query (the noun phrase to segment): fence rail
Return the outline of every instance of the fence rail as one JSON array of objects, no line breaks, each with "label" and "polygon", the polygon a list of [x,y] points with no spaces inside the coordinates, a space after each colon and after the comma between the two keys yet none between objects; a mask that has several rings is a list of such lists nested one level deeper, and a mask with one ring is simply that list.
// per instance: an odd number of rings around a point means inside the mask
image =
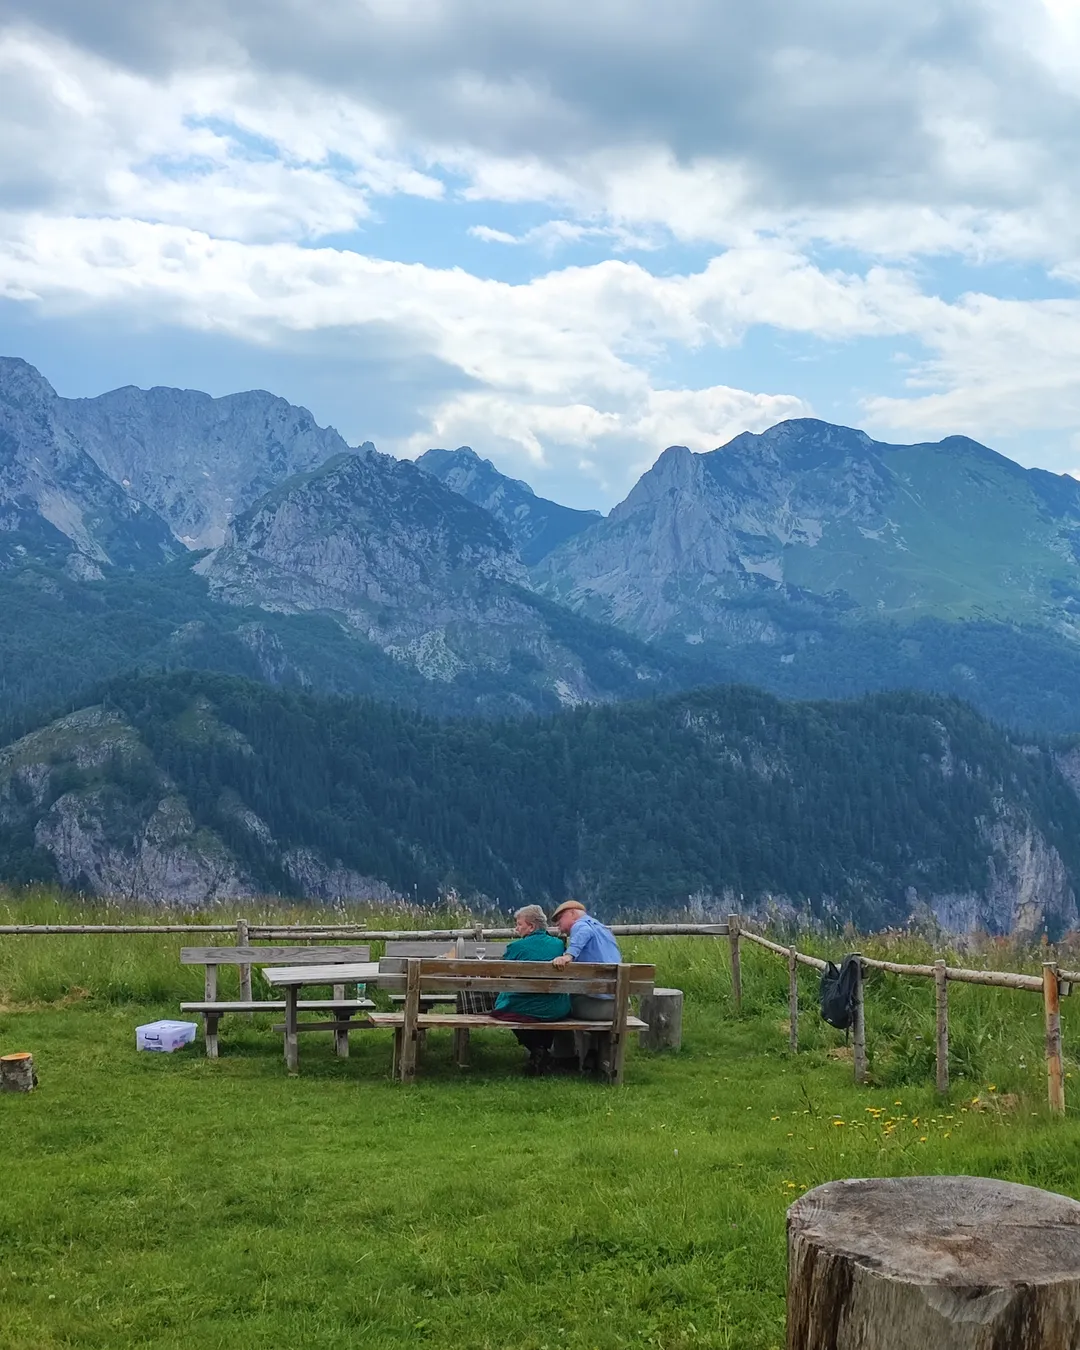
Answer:
[{"label": "fence rail", "polygon": [[[934,981],[936,1036],[936,1087],[941,1094],[949,1090],[948,983],[964,983],[1042,993],[1044,1006],[1048,1095],[1049,1108],[1056,1114],[1064,1114],[1065,1104],[1059,1000],[1080,980],[1080,973],[1060,969],[1056,962],[1043,962],[1042,976],[1000,971],[976,970],[948,966],[942,959],[930,964],[905,964],[867,957],[855,951],[857,977],[855,983],[852,1035],[855,1082],[865,1082],[868,1075],[865,1040],[864,969],[875,969],[905,977],[924,978]],[[738,916],[732,915],[727,922],[732,954],[733,997],[737,1007],[741,1005],[742,984],[739,945],[742,938],[787,960],[789,973],[790,1048],[794,1053],[798,1047],[798,965],[804,965],[823,973],[828,962],[773,941],[744,927]]]},{"label": "fence rail", "polygon": [[[196,924],[132,925],[114,924],[0,925],[0,936],[61,935],[112,935],[226,933],[235,935],[242,926],[248,939],[298,937],[310,940],[360,935],[372,940],[452,940],[460,937],[486,939],[513,938],[517,931],[510,927],[487,927],[475,924],[464,927],[422,930],[412,929],[372,929],[363,924],[277,925],[260,925],[242,919],[229,924]],[[729,924],[644,923],[611,925],[611,931],[618,936],[726,936]]]}]

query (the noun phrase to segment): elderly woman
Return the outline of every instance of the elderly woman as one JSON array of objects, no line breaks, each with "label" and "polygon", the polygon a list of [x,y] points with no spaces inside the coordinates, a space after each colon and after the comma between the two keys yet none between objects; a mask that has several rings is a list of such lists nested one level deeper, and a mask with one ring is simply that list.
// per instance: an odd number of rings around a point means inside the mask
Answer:
[{"label": "elderly woman", "polygon": [[[570,997],[560,994],[501,993],[497,998],[493,1017],[510,1020],[534,1022],[538,1024],[536,1031],[515,1029],[514,1035],[530,1054],[525,1071],[527,1075],[534,1076],[546,1072],[550,1062],[550,1052],[554,1033],[543,1028],[543,1023],[566,1018],[570,1013]],[[514,918],[517,938],[509,943],[502,960],[550,961],[563,953],[563,942],[547,933],[547,919],[544,911],[539,905],[528,905],[516,911]]]}]

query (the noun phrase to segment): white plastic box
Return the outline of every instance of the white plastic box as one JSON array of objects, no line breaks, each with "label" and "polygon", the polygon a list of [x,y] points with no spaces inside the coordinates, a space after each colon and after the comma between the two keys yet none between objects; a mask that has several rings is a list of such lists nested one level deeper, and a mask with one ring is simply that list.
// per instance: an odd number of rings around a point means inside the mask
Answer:
[{"label": "white plastic box", "polygon": [[137,1050],[169,1053],[194,1041],[197,1033],[197,1024],[183,1021],[163,1020],[140,1026],[136,1028]]}]

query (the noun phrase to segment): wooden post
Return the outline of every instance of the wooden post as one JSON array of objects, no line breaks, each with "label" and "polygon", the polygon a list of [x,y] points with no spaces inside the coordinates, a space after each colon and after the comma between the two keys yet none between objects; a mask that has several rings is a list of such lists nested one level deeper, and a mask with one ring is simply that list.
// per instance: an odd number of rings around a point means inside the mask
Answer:
[{"label": "wooden post", "polygon": [[630,967],[625,964],[620,964],[617,971],[615,991],[615,1015],[612,1028],[608,1038],[608,1082],[614,1085],[621,1085],[624,1080],[624,1064],[627,1038],[626,1031],[626,1024],[629,1013],[630,993]]},{"label": "wooden post", "polygon": [[[338,1058],[347,1059],[349,1055],[348,1029],[339,1025],[334,1032],[335,1051]],[[350,1010],[339,1007],[334,1009],[334,1019],[339,1023],[348,1021],[351,1015]],[[345,985],[340,983],[333,986],[333,998],[345,1001]]]},{"label": "wooden post", "polygon": [[0,1092],[13,1092],[28,1093],[37,1086],[37,1077],[34,1071],[32,1054],[28,1052],[17,1052],[0,1057]]},{"label": "wooden post", "polygon": [[854,993],[853,1054],[854,1081],[858,1084],[864,1084],[868,1077],[865,1035],[864,986],[862,961],[860,953],[854,953],[855,959],[856,976]]},{"label": "wooden post", "polygon": [[642,995],[640,1002],[640,1017],[648,1024],[647,1029],[639,1033],[639,1045],[643,1048],[656,1051],[663,1049],[677,1049],[681,1048],[682,1020],[684,998],[682,990],[667,988],[654,988],[651,993]]},{"label": "wooden post", "polygon": [[947,1094],[949,1090],[949,1042],[948,1019],[948,986],[946,964],[944,960],[936,960],[934,970],[936,1018],[936,1089],[939,1094]]},{"label": "wooden post", "polygon": [[1065,1114],[1065,1103],[1062,1064],[1062,1045],[1059,1000],[1058,969],[1056,962],[1045,962],[1043,966],[1043,978],[1048,1086],[1048,1098],[1051,1111],[1057,1114]]},{"label": "wooden post", "polygon": [[285,989],[286,999],[284,1043],[284,1052],[287,1071],[291,1074],[298,1074],[298,1001],[299,985],[287,985]]},{"label": "wooden post", "polygon": [[[252,1002],[252,968],[250,964],[241,964],[239,968],[240,996],[241,1001]],[[237,946],[246,949],[250,944],[248,922],[244,919],[237,919]],[[248,1014],[250,1018],[254,1014]]]},{"label": "wooden post", "polygon": [[1045,1350],[1075,1350],[1080,1319],[1080,1204],[1070,1198],[1000,1180],[958,1176],[915,1177],[833,1181],[804,1194],[788,1211],[788,1350]]},{"label": "wooden post", "polygon": [[733,999],[736,1012],[741,1012],[742,994],[741,973],[739,916],[733,914],[728,917],[729,938],[731,949],[732,990]]},{"label": "wooden post", "polygon": [[[204,1015],[204,1029],[205,1051],[207,1058],[216,1059],[219,1053],[218,1028],[220,1017],[207,1011]],[[217,1002],[218,966],[208,963],[205,967],[204,982],[204,1000],[208,1003]]]},{"label": "wooden post", "polygon": [[415,1080],[419,1046],[419,1029],[417,1023],[420,1007],[420,958],[408,958],[406,962],[407,971],[406,990],[404,1009],[404,1021],[399,1059],[399,1074],[402,1083],[410,1083]]},{"label": "wooden post", "polygon": [[467,1068],[469,1064],[470,1034],[469,1027],[455,1027],[453,1031],[453,1051],[455,1063],[459,1068]]},{"label": "wooden post", "polygon": [[799,1016],[798,993],[798,965],[796,948],[792,945],[788,950],[789,1000],[789,1048],[792,1053],[798,1053],[798,1020]]}]

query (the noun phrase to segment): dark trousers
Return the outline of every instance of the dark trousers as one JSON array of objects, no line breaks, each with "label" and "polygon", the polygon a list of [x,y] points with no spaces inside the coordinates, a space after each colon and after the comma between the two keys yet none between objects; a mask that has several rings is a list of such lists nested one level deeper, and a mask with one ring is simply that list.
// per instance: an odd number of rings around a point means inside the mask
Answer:
[{"label": "dark trousers", "polygon": [[554,1032],[549,1029],[545,1029],[543,1019],[516,1013],[511,1010],[502,1010],[490,1014],[502,1020],[525,1021],[536,1024],[537,1030],[514,1029],[513,1033],[518,1041],[531,1054],[538,1054],[550,1049],[554,1039]]}]

